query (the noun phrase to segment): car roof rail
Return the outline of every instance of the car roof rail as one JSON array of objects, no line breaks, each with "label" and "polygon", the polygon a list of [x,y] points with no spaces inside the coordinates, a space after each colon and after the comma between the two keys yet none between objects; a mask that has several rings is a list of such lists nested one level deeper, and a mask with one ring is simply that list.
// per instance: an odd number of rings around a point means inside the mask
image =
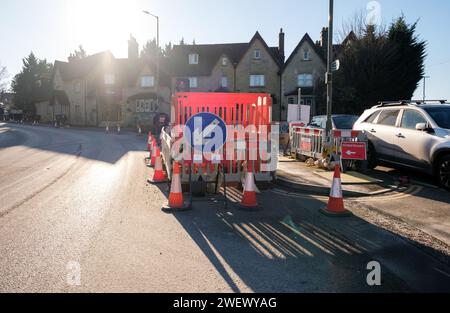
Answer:
[{"label": "car roof rail", "polygon": [[440,100],[409,100],[389,101],[380,101],[377,107],[398,106],[405,105],[413,105],[432,104],[446,104],[447,100],[442,99]]}]

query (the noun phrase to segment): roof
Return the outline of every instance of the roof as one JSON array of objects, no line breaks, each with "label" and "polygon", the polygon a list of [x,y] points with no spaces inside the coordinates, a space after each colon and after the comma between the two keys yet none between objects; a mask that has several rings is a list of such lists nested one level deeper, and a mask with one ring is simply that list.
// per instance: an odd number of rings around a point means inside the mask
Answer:
[{"label": "roof", "polygon": [[73,60],[69,62],[55,61],[55,65],[54,68],[59,70],[61,77],[63,81],[69,81],[75,79],[84,77],[90,73],[93,69],[101,65],[106,65],[110,63],[114,58],[111,52],[105,51],[87,57],[82,59],[77,60]]},{"label": "roof", "polygon": [[309,43],[310,45],[314,50],[317,55],[321,58],[323,62],[327,62],[325,57],[324,52],[321,47],[320,47],[315,43],[313,41],[307,32],[300,41],[287,60],[284,65],[285,68],[292,60],[304,43]]},{"label": "roof", "polygon": [[[171,64],[171,73],[175,76],[181,77],[186,76],[207,76],[211,75],[212,70],[219,60],[221,56],[226,55],[235,66],[239,63],[255,40],[260,40],[278,66],[281,66],[280,58],[278,50],[278,47],[269,47],[259,33],[257,31],[249,43],[208,44],[200,45],[174,45],[173,50],[170,56]],[[190,54],[199,54],[199,64],[189,64],[188,59]]]},{"label": "roof", "polygon": [[[140,72],[144,66],[149,65],[153,70],[156,66],[154,60],[147,58],[141,58],[136,61],[126,58],[115,58],[110,51],[106,51],[78,60],[73,60],[69,62],[55,61],[55,70],[58,69],[61,75],[62,81],[70,81],[76,79],[81,79],[98,70],[102,73],[111,72],[116,75],[116,80],[124,85],[134,85],[135,81],[138,77]],[[162,57],[160,65],[160,79],[162,84],[169,86],[170,82],[169,76],[167,70],[167,66],[168,62]]]}]

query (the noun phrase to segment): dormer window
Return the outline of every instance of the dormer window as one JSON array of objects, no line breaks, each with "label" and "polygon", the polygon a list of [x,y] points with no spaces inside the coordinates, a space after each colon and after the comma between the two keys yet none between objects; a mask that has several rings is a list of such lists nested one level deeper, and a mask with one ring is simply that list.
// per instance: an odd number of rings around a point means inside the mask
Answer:
[{"label": "dormer window", "polygon": [[189,63],[190,65],[194,65],[199,64],[199,54],[189,54]]},{"label": "dormer window", "polygon": [[303,60],[306,61],[310,61],[311,59],[309,48],[308,50],[307,48],[303,50]]},{"label": "dormer window", "polygon": [[115,83],[115,75],[113,74],[105,74],[104,77],[104,84],[107,85],[114,85]]},{"label": "dormer window", "polygon": [[261,50],[259,49],[255,49],[254,52],[254,56],[253,54],[254,59],[258,60],[261,59]]}]

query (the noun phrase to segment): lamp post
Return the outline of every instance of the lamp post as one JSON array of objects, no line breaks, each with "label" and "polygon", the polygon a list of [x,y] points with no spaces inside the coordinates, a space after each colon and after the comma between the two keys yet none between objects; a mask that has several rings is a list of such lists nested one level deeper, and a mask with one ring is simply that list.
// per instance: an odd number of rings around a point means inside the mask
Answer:
[{"label": "lamp post", "polygon": [[334,3],[333,0],[329,0],[329,22],[328,35],[327,72],[326,76],[327,90],[327,114],[326,131],[329,136],[332,129],[332,119],[331,121],[332,115],[332,74],[333,52],[333,7]]},{"label": "lamp post", "polygon": [[155,90],[156,90],[157,104],[158,110],[159,108],[159,82],[159,77],[160,57],[160,53],[159,49],[160,49],[159,23],[159,16],[153,14],[148,11],[143,10],[142,12],[146,14],[155,18],[156,19],[157,27],[157,42],[156,61],[156,85]]},{"label": "lamp post", "polygon": [[426,99],[426,79],[432,78],[429,76],[423,76],[423,100],[425,103]]}]

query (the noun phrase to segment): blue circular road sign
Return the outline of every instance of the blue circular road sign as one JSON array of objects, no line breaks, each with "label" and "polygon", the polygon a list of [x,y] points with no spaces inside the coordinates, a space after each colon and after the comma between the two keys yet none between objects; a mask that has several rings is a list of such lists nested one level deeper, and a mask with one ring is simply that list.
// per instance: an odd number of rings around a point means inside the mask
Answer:
[{"label": "blue circular road sign", "polygon": [[225,123],[222,118],[214,114],[206,112],[200,113],[193,116],[187,121],[185,130],[184,131],[184,136],[188,144],[195,150],[199,152],[215,152],[223,147],[227,138],[227,128]]}]

